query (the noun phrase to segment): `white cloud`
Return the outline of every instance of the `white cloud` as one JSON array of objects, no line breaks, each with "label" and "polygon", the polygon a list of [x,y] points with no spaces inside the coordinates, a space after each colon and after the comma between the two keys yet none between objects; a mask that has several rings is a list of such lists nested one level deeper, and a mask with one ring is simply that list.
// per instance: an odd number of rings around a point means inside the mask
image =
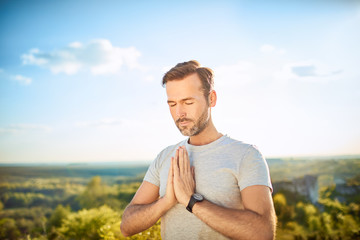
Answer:
[{"label": "white cloud", "polygon": [[112,126],[116,126],[121,124],[121,121],[117,119],[113,118],[104,118],[97,121],[89,121],[77,122],[75,125],[78,127],[98,127],[100,128]]},{"label": "white cloud", "polygon": [[287,52],[283,49],[279,49],[272,45],[268,44],[265,44],[260,47],[260,52],[265,53],[273,53],[280,54],[284,54]]},{"label": "white cloud", "polygon": [[16,75],[12,77],[13,80],[18,82],[23,85],[28,85],[32,83],[32,79],[31,78],[20,75]]},{"label": "white cloud", "polygon": [[69,46],[73,48],[79,48],[83,47],[83,44],[80,42],[72,42],[74,43],[70,43]]},{"label": "white cloud", "polygon": [[0,134],[9,133],[18,133],[32,131],[36,131],[51,132],[52,130],[52,128],[48,126],[44,125],[36,124],[12,124],[7,127],[3,128],[0,128]]},{"label": "white cloud", "polygon": [[284,65],[281,71],[275,74],[275,78],[281,80],[288,80],[292,79],[308,81],[317,81],[322,82],[332,80],[334,79],[343,72],[343,70],[334,68],[318,61],[311,60],[307,61],[303,61],[299,62],[291,63]]},{"label": "white cloud", "polygon": [[119,72],[122,67],[124,66],[130,69],[144,69],[138,62],[138,58],[142,55],[135,47],[123,48],[113,46],[109,40],[103,39],[95,39],[86,44],[79,42],[70,43],[67,47],[49,52],[42,52],[38,49],[32,49],[27,53],[22,55],[23,64],[28,65],[37,65],[49,69],[54,73],[64,73],[70,75],[78,73],[81,69],[90,70],[93,75],[108,74],[113,74]]}]

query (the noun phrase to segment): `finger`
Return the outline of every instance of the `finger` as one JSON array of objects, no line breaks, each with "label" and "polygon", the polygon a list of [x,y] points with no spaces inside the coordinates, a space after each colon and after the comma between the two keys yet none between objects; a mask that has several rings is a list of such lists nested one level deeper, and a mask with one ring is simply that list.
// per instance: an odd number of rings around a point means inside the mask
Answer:
[{"label": "finger", "polygon": [[176,150],[175,161],[176,163],[179,167],[179,149]]},{"label": "finger", "polygon": [[196,192],[196,188],[195,173],[195,168],[193,165],[191,168],[191,171],[194,183],[194,189]]},{"label": "finger", "polygon": [[191,168],[191,172],[194,179],[195,181],[195,168],[193,165]]},{"label": "finger", "polygon": [[172,163],[176,160],[174,160],[174,157],[171,158],[171,162],[170,169],[171,176],[172,178],[174,174],[174,170],[173,165]]},{"label": "finger", "polygon": [[179,173],[179,170],[178,165],[176,159],[172,158],[172,169],[174,177],[174,178],[178,177]]},{"label": "finger", "polygon": [[168,175],[168,182],[171,181],[172,183],[173,171],[173,165],[174,157],[171,157],[171,161]]},{"label": "finger", "polygon": [[186,173],[191,173],[190,167],[190,163],[187,150],[186,149],[184,145],[183,148],[184,154],[183,152],[184,160],[184,168]]},{"label": "finger", "polygon": [[180,174],[183,174],[184,172],[184,151],[180,146],[179,151],[179,162]]}]

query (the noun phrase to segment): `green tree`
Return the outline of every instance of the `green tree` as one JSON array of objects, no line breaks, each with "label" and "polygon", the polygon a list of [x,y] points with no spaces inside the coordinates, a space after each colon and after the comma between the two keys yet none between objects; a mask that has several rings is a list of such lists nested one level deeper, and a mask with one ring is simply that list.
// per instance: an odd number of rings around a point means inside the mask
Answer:
[{"label": "green tree", "polygon": [[294,211],[292,207],[287,204],[287,201],[285,195],[282,193],[276,193],[273,199],[275,209],[278,219],[279,223],[281,226],[285,226],[287,222],[288,222],[292,219],[294,215]]},{"label": "green tree", "polygon": [[344,215],[343,217],[342,215],[339,224],[339,229],[342,237],[343,236],[344,238],[342,239],[358,239],[360,238],[356,238],[360,236],[360,224],[354,220],[354,218],[350,215]]},{"label": "green tree", "polygon": [[50,217],[47,225],[48,233],[47,232],[48,239],[57,239],[59,236],[60,235],[58,231],[57,232],[57,228],[61,227],[62,222],[71,212],[70,207],[68,206],[65,207],[61,204],[57,206]]},{"label": "green tree", "polygon": [[110,208],[105,205],[103,207],[90,209],[89,210],[85,209],[78,212],[69,214],[66,219],[64,219],[62,224],[60,228],[58,228],[59,233],[66,239],[92,239],[96,240],[101,239],[117,239],[121,237],[120,228],[120,214],[114,211]]},{"label": "green tree", "polygon": [[63,218],[64,219],[69,215],[71,211],[69,206],[64,207],[63,205],[59,204],[53,212],[50,218],[48,223],[48,227],[52,227],[52,226],[56,227],[60,227],[62,223]]},{"label": "green tree", "polygon": [[321,220],[322,230],[321,230],[324,236],[325,235],[332,236],[333,234],[333,224],[334,224],[332,220],[331,215],[326,212],[322,212],[324,213],[321,213]]},{"label": "green tree", "polygon": [[78,196],[78,200],[82,208],[84,208],[88,209],[98,207],[104,204],[107,196],[107,188],[106,184],[102,184],[101,177],[97,176],[94,176],[88,184],[85,190],[82,194]]},{"label": "green tree", "polygon": [[0,239],[10,239],[10,240],[14,239],[18,239],[20,236],[21,235],[20,232],[17,227],[16,224],[15,220],[10,218],[2,218],[4,219],[0,219]]}]

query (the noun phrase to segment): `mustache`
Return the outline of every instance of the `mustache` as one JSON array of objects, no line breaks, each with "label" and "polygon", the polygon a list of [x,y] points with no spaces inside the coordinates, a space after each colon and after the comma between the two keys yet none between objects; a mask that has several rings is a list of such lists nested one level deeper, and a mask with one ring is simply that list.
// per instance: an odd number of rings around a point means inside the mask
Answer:
[{"label": "mustache", "polygon": [[176,120],[176,122],[177,124],[181,122],[189,121],[193,122],[193,120],[188,118],[180,118]]}]

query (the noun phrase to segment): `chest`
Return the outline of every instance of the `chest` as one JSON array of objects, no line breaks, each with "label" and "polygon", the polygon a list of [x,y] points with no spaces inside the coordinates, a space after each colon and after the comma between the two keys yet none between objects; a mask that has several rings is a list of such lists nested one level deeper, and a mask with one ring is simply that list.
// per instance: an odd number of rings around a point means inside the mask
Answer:
[{"label": "chest", "polygon": [[[239,159],[234,158],[234,156],[223,153],[196,153],[189,152],[190,165],[195,167],[195,173],[196,191],[204,196],[208,200],[214,203],[223,206],[241,209],[241,195],[238,183],[238,177]],[[170,166],[170,161],[166,161],[160,171],[160,197],[165,195],[168,173]]]}]

